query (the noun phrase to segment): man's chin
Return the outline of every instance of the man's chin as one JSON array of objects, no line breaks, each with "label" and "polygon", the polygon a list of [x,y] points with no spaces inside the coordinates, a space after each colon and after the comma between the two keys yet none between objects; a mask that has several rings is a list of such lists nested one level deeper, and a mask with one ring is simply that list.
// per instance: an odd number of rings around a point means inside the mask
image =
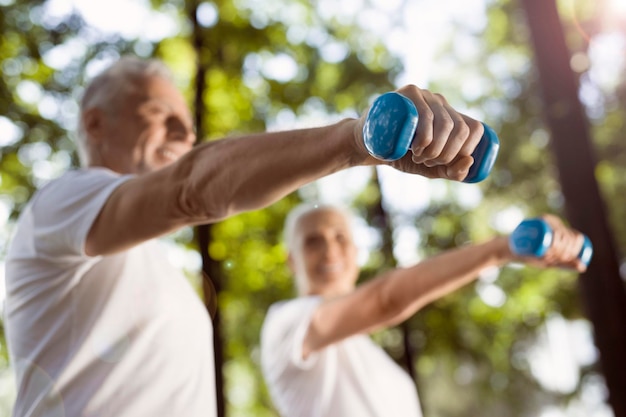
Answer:
[{"label": "man's chin", "polygon": [[347,280],[345,276],[345,273],[337,272],[327,272],[325,273],[320,273],[316,278],[317,281],[325,285],[334,284],[343,281]]},{"label": "man's chin", "polygon": [[170,160],[162,162],[144,163],[139,166],[137,170],[138,174],[144,174],[154,172],[164,168],[172,164],[175,161],[168,161]]}]

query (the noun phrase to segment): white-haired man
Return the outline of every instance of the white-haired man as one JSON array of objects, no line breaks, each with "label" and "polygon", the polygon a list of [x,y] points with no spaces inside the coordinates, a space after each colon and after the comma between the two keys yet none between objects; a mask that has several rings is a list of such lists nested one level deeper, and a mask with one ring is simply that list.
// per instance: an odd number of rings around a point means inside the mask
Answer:
[{"label": "white-haired man", "polygon": [[[184,417],[215,415],[214,372],[211,324],[204,307],[181,273],[166,263],[154,239],[186,226],[215,222],[244,211],[265,207],[312,180],[348,167],[381,163],[367,154],[362,140],[363,119],[347,119],[324,127],[229,138],[192,147],[196,139],[190,111],[161,62],[124,57],[94,79],[86,89],[81,103],[79,132],[83,169],[71,171],[39,190],[21,215],[7,258],[6,327],[11,356],[16,368],[18,393],[13,415],[22,417],[47,416]],[[471,154],[483,133],[482,124],[453,110],[441,96],[411,85],[398,90],[414,102],[423,117],[407,157],[389,164],[401,170],[430,177],[463,180],[473,161]]]},{"label": "white-haired man", "polygon": [[285,225],[285,240],[289,251],[288,262],[293,273],[299,297],[292,300],[278,302],[270,308],[263,326],[261,338],[261,356],[263,373],[274,402],[283,417],[341,417],[348,416],[371,417],[419,417],[421,413],[417,392],[409,376],[368,337],[369,333],[401,322],[417,312],[420,308],[474,280],[482,269],[514,261],[529,262],[541,267],[560,266],[584,271],[586,267],[578,258],[583,242],[583,235],[566,227],[558,218],[551,215],[543,216],[554,232],[554,243],[542,258],[521,258],[511,253],[507,237],[499,236],[480,244],[470,245],[448,251],[410,267],[389,270],[359,286],[355,286],[358,277],[357,248],[353,240],[350,213],[344,209],[330,205],[312,205],[304,204],[293,210],[287,218]]}]

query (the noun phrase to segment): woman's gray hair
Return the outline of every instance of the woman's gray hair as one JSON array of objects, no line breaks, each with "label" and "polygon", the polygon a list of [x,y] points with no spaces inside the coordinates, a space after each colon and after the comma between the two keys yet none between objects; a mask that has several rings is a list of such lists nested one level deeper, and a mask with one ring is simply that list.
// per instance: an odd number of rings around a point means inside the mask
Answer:
[{"label": "woman's gray hair", "polygon": [[[292,252],[296,250],[295,243],[295,235],[298,224],[301,219],[307,215],[316,211],[327,210],[339,213],[346,219],[351,235],[353,235],[354,225],[356,217],[349,208],[342,206],[324,203],[301,203],[289,212],[285,220],[283,231],[283,238],[288,252]],[[296,274],[294,277],[294,286],[298,294],[303,295],[307,292],[307,284],[304,279]]]},{"label": "woman's gray hair", "polygon": [[290,211],[285,220],[283,231],[283,238],[288,251],[295,249],[294,244],[294,237],[297,225],[299,220],[310,213],[320,210],[330,210],[342,214],[346,219],[350,229],[351,234],[353,234],[355,216],[349,208],[343,206],[324,203],[310,203],[306,202],[300,204]]},{"label": "woman's gray hair", "polygon": [[83,121],[83,113],[93,108],[99,108],[110,114],[114,114],[115,110],[119,108],[119,104],[135,90],[138,81],[145,77],[156,76],[169,80],[173,80],[172,74],[165,64],[155,59],[143,59],[133,56],[123,56],[107,69],[95,77],[84,90],[80,105],[77,133],[77,142],[80,161],[82,166],[89,165],[87,134]]}]

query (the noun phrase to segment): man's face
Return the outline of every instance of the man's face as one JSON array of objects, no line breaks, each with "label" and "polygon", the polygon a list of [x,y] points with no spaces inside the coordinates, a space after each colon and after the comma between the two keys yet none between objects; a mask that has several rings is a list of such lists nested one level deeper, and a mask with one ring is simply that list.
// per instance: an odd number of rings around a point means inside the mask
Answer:
[{"label": "man's face", "polygon": [[196,138],[190,113],[183,96],[169,80],[156,76],[142,78],[136,85],[136,89],[125,98],[118,108],[108,112],[101,112],[102,122],[100,129],[90,136],[94,165],[104,166],[121,173],[143,173],[156,170],[172,163],[191,149]]},{"label": "man's face", "polygon": [[309,213],[300,218],[296,225],[294,233],[294,246],[290,255],[290,264],[298,280],[302,280],[300,287],[306,288],[306,294],[337,295],[351,291],[358,277],[357,249],[353,241],[350,227],[348,221],[343,213],[330,209],[320,209]]}]

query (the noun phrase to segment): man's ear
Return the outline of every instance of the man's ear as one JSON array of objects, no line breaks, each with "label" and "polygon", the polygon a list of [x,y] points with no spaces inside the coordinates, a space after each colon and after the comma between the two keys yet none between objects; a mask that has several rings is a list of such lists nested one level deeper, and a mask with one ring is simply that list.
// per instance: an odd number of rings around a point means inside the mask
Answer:
[{"label": "man's ear", "polygon": [[92,108],[85,111],[82,115],[83,120],[83,124],[87,138],[95,143],[99,143],[102,137],[104,137],[104,118],[105,116],[101,109],[96,108]]}]

